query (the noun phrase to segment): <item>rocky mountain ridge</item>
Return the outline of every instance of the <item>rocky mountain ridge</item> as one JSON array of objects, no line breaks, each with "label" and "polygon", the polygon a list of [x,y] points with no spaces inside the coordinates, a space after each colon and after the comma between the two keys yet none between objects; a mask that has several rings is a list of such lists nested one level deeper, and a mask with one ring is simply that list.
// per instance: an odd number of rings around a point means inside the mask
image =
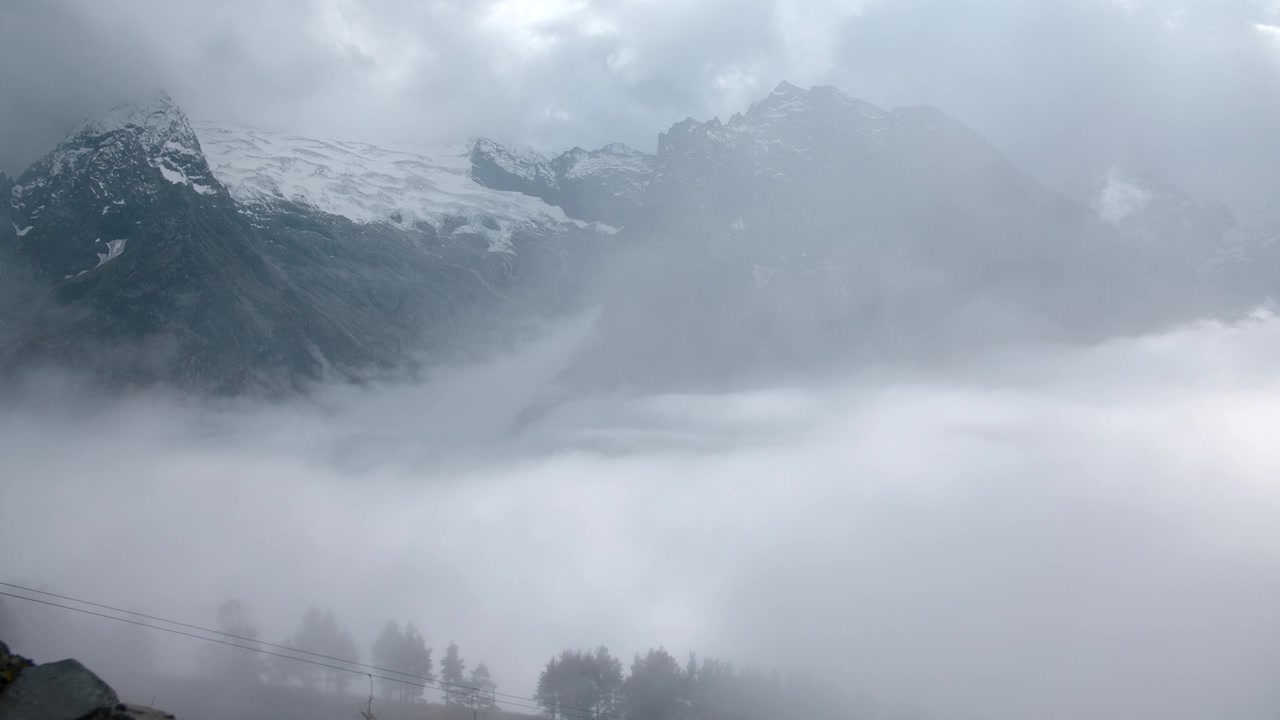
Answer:
[{"label": "rocky mountain ridge", "polygon": [[[7,293],[0,311],[0,363],[11,369],[47,365],[70,366],[116,383],[171,383],[184,387],[232,392],[263,386],[286,388],[334,374],[354,379],[385,368],[404,367],[428,353],[442,360],[466,354],[469,343],[478,347],[572,298],[575,262],[594,251],[589,242],[609,235],[604,230],[571,221],[549,206],[533,221],[443,204],[424,222],[395,222],[395,218],[347,217],[308,203],[311,198],[280,194],[265,202],[238,201],[210,168],[197,134],[172,100],[162,93],[145,104],[117,108],[74,129],[60,145],[22,174],[10,190],[4,234],[0,238]],[[531,204],[528,198],[508,192],[506,204],[520,211]],[[364,208],[378,210],[376,194],[355,188],[352,196],[376,196]]]},{"label": "rocky mountain ridge", "polygon": [[1230,221],[1168,189],[1130,197],[1123,186],[1110,187],[1118,203],[1140,198],[1143,211],[1117,217],[1051,192],[1013,166],[974,132],[934,107],[881,109],[826,86],[805,90],[785,83],[729,121],[685,119],[659,136],[656,156],[617,144],[548,156],[482,139],[462,146],[397,149],[190,122],[166,94],[89,119],[15,181],[0,176],[0,248],[4,290],[0,297],[0,364],[13,368],[65,363],[120,383],[164,382],[231,393],[265,385],[290,388],[333,375],[350,378],[463,358],[508,345],[532,324],[594,304],[604,306],[592,348],[574,371],[602,382],[698,382],[708,377],[917,354],[1030,337],[1083,338],[1132,331],[1222,310],[1217,288],[1231,281],[1210,262]]}]

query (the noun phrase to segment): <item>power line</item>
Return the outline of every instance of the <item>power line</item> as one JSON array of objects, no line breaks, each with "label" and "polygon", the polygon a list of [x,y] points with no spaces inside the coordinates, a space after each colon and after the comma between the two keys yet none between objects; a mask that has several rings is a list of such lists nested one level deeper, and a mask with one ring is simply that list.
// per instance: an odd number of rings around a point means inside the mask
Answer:
[{"label": "power line", "polygon": [[245,642],[253,643],[337,662],[341,662],[382,672],[388,672],[428,682],[442,682],[434,679],[411,674],[314,652],[294,648],[287,645],[273,643],[254,638],[212,629],[106,605],[77,598],[0,581],[0,586],[3,586],[99,608],[186,628]]},{"label": "power line", "polygon": [[[427,689],[445,689],[438,686],[370,673],[299,657],[243,645],[220,639],[206,637],[170,628],[162,627],[48,601],[0,591],[0,595],[42,604],[47,606],[75,611],[94,616],[128,623],[139,626],[224,645],[244,650],[301,662],[325,668],[343,671],[376,679],[390,681]],[[529,705],[508,700],[495,699],[495,701],[509,706],[535,710],[543,709],[538,705]],[[567,708],[559,708],[560,714],[578,720],[594,720],[592,715],[580,715],[564,712]],[[511,697],[537,702],[534,698]],[[338,660],[355,665],[361,664],[344,660]],[[7,582],[0,585],[12,586]],[[427,680],[432,683],[437,681]]]},{"label": "power line", "polygon": [[[422,676],[296,648],[181,622],[51,592],[0,581],[0,585],[116,612],[242,641],[275,648],[332,661],[387,673],[391,673],[434,684],[434,689],[447,690],[451,687],[476,693],[485,692],[491,695],[517,700],[539,703],[538,699],[486,690],[481,688]],[[612,718],[619,720],[632,720],[626,716],[556,703],[550,702],[557,710],[561,709],[584,713],[591,717]],[[132,622],[125,619],[112,617],[127,622]],[[149,628],[154,626],[137,623]]]},{"label": "power line", "polygon": [[[1,586],[38,594],[199,631],[257,645],[262,645],[376,671],[401,675],[421,682],[389,677],[322,662],[245,645],[217,638],[204,636],[75,607],[1,591],[0,595],[161,631],[317,666],[428,689],[436,689],[448,692],[452,688],[495,696],[494,701],[510,706],[536,710],[553,708],[562,715],[579,720],[594,720],[598,718],[613,718],[617,720],[633,720],[627,716],[565,705],[553,702],[545,703],[537,699],[445,681],[300,649],[224,632],[77,598],[0,581]],[[534,705],[522,704],[516,700],[538,703]]]}]

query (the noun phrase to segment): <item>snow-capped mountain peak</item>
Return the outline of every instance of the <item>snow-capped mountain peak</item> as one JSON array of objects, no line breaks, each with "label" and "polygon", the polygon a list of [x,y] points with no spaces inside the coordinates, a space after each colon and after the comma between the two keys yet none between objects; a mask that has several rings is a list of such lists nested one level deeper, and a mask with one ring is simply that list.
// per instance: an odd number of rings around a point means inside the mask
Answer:
[{"label": "snow-capped mountain peak", "polygon": [[487,157],[506,173],[530,183],[546,183],[552,185],[556,183],[554,176],[548,168],[549,158],[534,149],[507,145],[485,138],[481,138],[470,143],[468,147],[469,155],[474,160],[479,157]]},{"label": "snow-capped mountain peak", "polygon": [[78,278],[125,254],[129,256],[149,243],[138,239],[147,221],[162,207],[189,207],[202,201],[226,201],[226,193],[211,172],[187,116],[163,90],[140,102],[119,105],[78,123],[58,146],[27,169],[9,191],[10,221],[25,259],[56,279]]},{"label": "snow-capped mountain peak", "polygon": [[623,143],[611,143],[597,150],[591,151],[576,147],[560,156],[555,161],[563,176],[567,178],[583,178],[607,173],[626,172],[641,174],[647,173],[651,164],[650,156]]},{"label": "snow-capped mountain peak", "polygon": [[17,196],[37,190],[59,178],[72,182],[87,181],[96,186],[96,193],[104,201],[121,201],[120,194],[128,190],[121,181],[120,169],[139,159],[154,169],[169,183],[187,186],[200,194],[215,194],[218,190],[205,163],[197,137],[184,113],[166,92],[160,91],[143,102],[122,104],[78,123],[55,150],[33,166],[34,172],[14,191]]},{"label": "snow-capped mountain peak", "polygon": [[186,150],[199,150],[198,141],[184,113],[165,91],[161,90],[143,102],[121,104],[99,115],[83,120],[68,133],[67,141],[81,136],[88,137],[101,136],[120,131],[131,131],[146,147],[159,148],[172,143]]}]

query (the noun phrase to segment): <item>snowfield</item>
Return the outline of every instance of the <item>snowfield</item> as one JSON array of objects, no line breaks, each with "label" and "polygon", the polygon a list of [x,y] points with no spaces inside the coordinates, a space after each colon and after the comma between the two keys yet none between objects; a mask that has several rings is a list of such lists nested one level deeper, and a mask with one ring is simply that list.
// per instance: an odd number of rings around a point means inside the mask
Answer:
[{"label": "snowfield", "polygon": [[211,170],[237,201],[250,208],[284,200],[298,202],[359,223],[393,223],[410,227],[418,221],[439,227],[445,217],[466,217],[475,228],[489,218],[500,227],[485,229],[494,236],[494,250],[505,249],[512,228],[522,225],[579,224],[566,216],[562,210],[539,199],[518,193],[494,190],[476,183],[471,176],[470,143],[425,148],[393,149],[363,143],[318,139],[208,123],[193,123]]}]

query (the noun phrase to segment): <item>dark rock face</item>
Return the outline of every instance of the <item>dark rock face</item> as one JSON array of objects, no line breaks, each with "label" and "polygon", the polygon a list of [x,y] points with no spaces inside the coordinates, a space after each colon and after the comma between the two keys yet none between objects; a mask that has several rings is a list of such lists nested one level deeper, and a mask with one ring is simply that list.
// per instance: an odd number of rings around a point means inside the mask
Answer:
[{"label": "dark rock face", "polygon": [[552,159],[533,153],[517,153],[488,139],[473,144],[471,153],[472,177],[479,184],[493,189],[519,192],[561,207],[568,216],[588,222],[598,222],[617,227],[628,225],[638,219],[645,191],[653,171],[653,157],[620,143],[611,144],[597,150],[575,148]]},{"label": "dark rock face", "polygon": [[627,226],[639,221],[644,197],[653,173],[655,159],[651,156],[619,143],[591,151],[575,148],[550,161],[560,187],[559,204],[570,216],[593,222],[601,222],[617,227]]},{"label": "dark rock face", "polygon": [[594,357],[585,361],[581,373],[604,382],[705,383],[747,374],[919,357],[1020,338],[1093,336],[1160,323],[1187,313],[1182,271],[1156,253],[1133,247],[1089,209],[1053,193],[1018,171],[969,129],[933,107],[882,110],[828,87],[805,90],[784,83],[766,98],[727,122],[684,120],[662,135],[639,219],[620,233],[620,246],[634,249],[622,268],[602,282],[607,298]]},{"label": "dark rock face", "polygon": [[15,182],[0,170],[0,242],[12,242],[15,232],[11,219],[12,207],[10,199]]},{"label": "dark rock face", "polygon": [[76,660],[68,659],[27,668],[0,695],[0,717],[10,720],[77,720],[110,714],[120,702],[113,689]]},{"label": "dark rock face", "polygon": [[547,158],[537,153],[529,151],[521,153],[489,140],[482,139],[473,144],[470,156],[473,179],[483,186],[497,190],[513,191],[542,199],[553,205],[558,205],[560,190],[558,179],[554,173]]},{"label": "dark rock face", "polygon": [[284,200],[248,209],[238,204],[211,172],[187,119],[163,94],[146,105],[118,108],[75,129],[59,147],[26,171],[9,193],[11,241],[0,246],[0,286],[0,366],[11,369],[51,364],[84,370],[114,384],[168,383],[199,390],[238,392],[252,388],[291,388],[326,376],[355,377],[410,365],[412,356],[423,353],[438,361],[466,355],[510,338],[525,319],[559,310],[574,299],[582,264],[598,251],[597,233],[574,227],[511,229],[508,240],[518,253],[495,252],[475,217],[444,218],[441,228],[380,223],[360,224]]},{"label": "dark rock face", "polygon": [[174,720],[174,716],[154,709],[120,703],[115,691],[95,674],[73,658],[35,666],[25,658],[11,654],[7,646],[0,641],[0,718],[7,720]]},{"label": "dark rock face", "polygon": [[147,218],[171,206],[205,198],[227,200],[226,192],[213,178],[201,152],[197,138],[181,112],[163,92],[146,104],[123,106],[79,125],[58,148],[25,171],[10,190],[12,210],[10,219],[18,236],[17,253],[49,276],[73,277],[98,267],[112,254],[111,242],[122,248],[135,239]]},{"label": "dark rock face", "polygon": [[[0,367],[70,365],[123,385],[159,382],[212,391],[297,387],[328,376],[351,378],[473,356],[508,344],[535,321],[586,305],[604,305],[593,352],[578,367],[593,382],[699,382],[753,373],[938,353],[1025,337],[1080,338],[1137,330],[1203,313],[1211,281],[1201,265],[1233,263],[1200,239],[1223,234],[1232,219],[1170,191],[1152,197],[1146,213],[1107,223],[1094,210],[1051,192],[1016,169],[966,126],[931,107],[883,110],[828,87],[802,89],[785,83],[728,122],[684,120],[660,135],[656,156],[616,144],[595,150],[574,149],[553,158],[480,140],[448,167],[374,147],[344,155],[343,143],[313,143],[238,176],[250,185],[219,182],[187,120],[166,95],[86,122],[15,182],[0,178],[0,282]],[[412,190],[428,198],[451,182],[456,192],[437,206],[371,220],[367,208],[314,202],[294,191],[318,177],[345,203]],[[1250,239],[1239,257],[1272,257],[1271,243]],[[314,170],[283,184],[277,174],[315,160]],[[253,135],[240,156],[256,157],[270,139]],[[211,153],[219,174],[247,170],[234,163]],[[1238,285],[1272,288],[1271,273]],[[426,171],[396,176],[399,163]]]}]

